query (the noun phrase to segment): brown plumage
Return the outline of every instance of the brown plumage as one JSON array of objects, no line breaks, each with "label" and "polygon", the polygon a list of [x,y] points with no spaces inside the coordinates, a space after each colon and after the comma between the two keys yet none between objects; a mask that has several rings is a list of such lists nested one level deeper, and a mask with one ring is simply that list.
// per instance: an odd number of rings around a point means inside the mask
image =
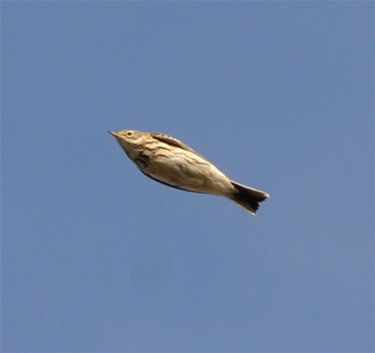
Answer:
[{"label": "brown plumage", "polygon": [[145,132],[133,130],[123,130],[116,132],[110,132],[116,139],[127,155],[145,175],[157,181],[169,186],[187,191],[216,195],[225,197],[237,203],[255,215],[260,203],[269,197],[268,193],[238,183],[231,180],[214,165],[205,158],[190,147],[173,137],[164,134],[152,132]]}]

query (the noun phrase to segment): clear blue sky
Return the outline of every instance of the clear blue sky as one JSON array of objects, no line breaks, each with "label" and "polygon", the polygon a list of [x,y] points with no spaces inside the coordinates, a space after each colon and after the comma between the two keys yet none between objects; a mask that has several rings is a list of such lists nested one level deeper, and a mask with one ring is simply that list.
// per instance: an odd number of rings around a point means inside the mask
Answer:
[{"label": "clear blue sky", "polygon": [[[366,2],[2,2],[2,352],[7,353],[144,353],[367,353],[375,351],[374,162],[374,3]],[[126,128],[166,132],[177,137],[205,155],[236,181],[263,189],[272,195],[255,218],[226,199],[177,191],[147,179],[136,169],[107,131]]]}]

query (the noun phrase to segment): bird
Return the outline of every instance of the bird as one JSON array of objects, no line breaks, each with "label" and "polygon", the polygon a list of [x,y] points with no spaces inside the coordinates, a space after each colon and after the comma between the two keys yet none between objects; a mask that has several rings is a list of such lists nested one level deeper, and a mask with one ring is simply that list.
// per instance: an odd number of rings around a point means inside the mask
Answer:
[{"label": "bird", "polygon": [[255,215],[261,202],[265,201],[270,196],[266,192],[239,183],[232,180],[207,159],[190,147],[176,138],[163,133],[155,132],[147,132],[129,129],[125,129],[116,132],[108,131],[117,141],[131,161],[137,166],[140,171],[148,177],[156,181],[171,187],[186,191],[213,195],[225,197],[243,207],[253,215]]}]

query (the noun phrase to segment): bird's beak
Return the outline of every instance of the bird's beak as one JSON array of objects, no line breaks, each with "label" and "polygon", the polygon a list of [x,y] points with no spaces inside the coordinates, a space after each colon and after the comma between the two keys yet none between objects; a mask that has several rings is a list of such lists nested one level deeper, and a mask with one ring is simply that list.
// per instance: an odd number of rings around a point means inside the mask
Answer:
[{"label": "bird's beak", "polygon": [[121,137],[120,136],[118,133],[110,131],[107,131],[108,133],[117,138]]}]

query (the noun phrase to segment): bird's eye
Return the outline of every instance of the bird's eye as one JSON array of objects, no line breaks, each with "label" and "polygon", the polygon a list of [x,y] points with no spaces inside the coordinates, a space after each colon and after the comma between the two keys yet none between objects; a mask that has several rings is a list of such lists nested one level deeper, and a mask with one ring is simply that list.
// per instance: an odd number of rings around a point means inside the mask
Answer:
[{"label": "bird's eye", "polygon": [[133,131],[130,131],[130,130],[126,132],[126,136],[129,137],[133,136],[134,132],[133,134]]}]

